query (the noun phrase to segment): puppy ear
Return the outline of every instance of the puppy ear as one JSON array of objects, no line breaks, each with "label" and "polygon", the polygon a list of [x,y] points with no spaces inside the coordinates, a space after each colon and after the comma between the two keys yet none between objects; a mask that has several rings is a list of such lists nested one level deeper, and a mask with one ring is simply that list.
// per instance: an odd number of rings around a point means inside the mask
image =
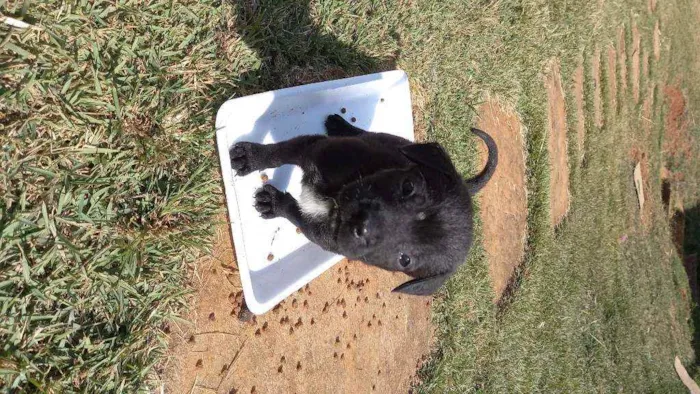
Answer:
[{"label": "puppy ear", "polygon": [[435,199],[441,200],[445,194],[451,190],[461,182],[461,179],[448,155],[442,147],[436,143],[409,144],[400,148],[401,153],[410,160],[418,164],[423,175]]},{"label": "puppy ear", "polygon": [[424,166],[440,172],[451,177],[457,172],[448,155],[442,147],[436,143],[418,143],[404,146],[400,148],[401,153],[405,155],[410,160]]},{"label": "puppy ear", "polygon": [[425,278],[419,278],[404,283],[392,290],[392,292],[423,296],[430,295],[434,293],[444,284],[447,279],[451,276],[452,272],[450,272],[445,274],[437,275]]}]

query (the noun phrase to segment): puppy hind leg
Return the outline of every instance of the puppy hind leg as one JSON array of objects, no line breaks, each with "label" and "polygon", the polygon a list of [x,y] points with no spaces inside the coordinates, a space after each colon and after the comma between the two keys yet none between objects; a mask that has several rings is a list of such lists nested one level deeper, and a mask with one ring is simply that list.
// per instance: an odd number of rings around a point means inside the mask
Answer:
[{"label": "puppy hind leg", "polygon": [[343,117],[337,114],[333,114],[328,116],[324,124],[327,132],[328,136],[335,137],[349,137],[358,136],[366,132],[366,131],[356,127],[347,122]]}]

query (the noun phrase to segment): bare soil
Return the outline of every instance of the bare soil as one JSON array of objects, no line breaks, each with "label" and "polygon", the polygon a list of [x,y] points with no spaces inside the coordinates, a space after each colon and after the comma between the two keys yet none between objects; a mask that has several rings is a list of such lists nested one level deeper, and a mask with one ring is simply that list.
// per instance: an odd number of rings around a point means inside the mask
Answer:
[{"label": "bare soil", "polygon": [[174,324],[171,328],[171,350],[166,368],[165,393],[386,393],[407,392],[416,379],[415,372],[430,351],[434,331],[430,321],[431,298],[400,296],[389,291],[407,279],[403,274],[393,274],[360,263],[343,261],[288,298],[273,310],[244,324],[237,319],[243,300],[228,224],[224,222],[218,227],[211,255],[197,263],[198,273],[194,275],[196,286],[191,312],[187,317],[193,324]]},{"label": "bare soil", "polygon": [[665,119],[665,124],[663,150],[664,156],[672,160],[689,160],[692,158],[691,153],[692,146],[689,131],[689,120],[687,115],[685,98],[680,88],[674,85],[668,85],[663,90],[668,109]]},{"label": "bare soil", "polygon": [[576,115],[576,128],[577,144],[579,161],[582,160],[585,153],[585,135],[586,129],[585,124],[584,91],[584,68],[582,63],[574,71],[572,84]]},{"label": "bare soil", "polygon": [[661,34],[659,25],[659,21],[657,20],[655,24],[653,35],[653,50],[654,58],[655,62],[660,60],[661,50]]},{"label": "bare soil", "polygon": [[549,141],[548,145],[551,171],[550,176],[550,205],[552,224],[553,228],[559,225],[568,212],[570,200],[569,191],[569,175],[567,141],[567,126],[565,100],[558,63],[554,61],[551,65],[545,79],[545,88],[547,92],[548,104],[548,129]]},{"label": "bare soil", "polygon": [[[499,150],[499,163],[497,171],[479,195],[484,237],[484,246],[489,264],[489,272],[494,293],[494,303],[499,301],[515,269],[523,261],[527,229],[527,199],[525,158],[523,140],[523,130],[517,115],[513,110],[504,108],[497,100],[489,99],[479,107],[477,127],[486,131],[494,138]],[[487,153],[486,147],[481,145],[482,164],[485,164]]]}]

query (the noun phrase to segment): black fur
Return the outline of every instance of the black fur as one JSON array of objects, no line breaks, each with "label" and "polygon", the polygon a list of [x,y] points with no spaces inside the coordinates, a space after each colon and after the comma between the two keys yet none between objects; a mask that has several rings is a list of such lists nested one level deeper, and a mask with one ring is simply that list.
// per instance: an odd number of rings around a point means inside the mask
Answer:
[{"label": "black fur", "polygon": [[496,169],[498,157],[496,145],[486,133],[476,129],[471,130],[484,140],[489,150],[489,157],[486,167],[477,177],[463,181],[445,151],[436,143],[417,144],[393,135],[367,132],[351,125],[338,115],[330,115],[325,122],[328,136],[303,136],[279,143],[266,145],[241,141],[231,148],[231,165],[240,176],[259,170],[293,164],[303,168],[303,187],[311,189],[328,208],[327,215],[312,215],[303,212],[298,202],[290,195],[267,184],[257,191],[255,207],[264,218],[284,217],[300,228],[309,239],[327,250],[391,271],[401,271],[416,278],[397,287],[394,291],[418,295],[433,294],[465,260],[472,242],[473,220],[471,196],[485,185]]}]

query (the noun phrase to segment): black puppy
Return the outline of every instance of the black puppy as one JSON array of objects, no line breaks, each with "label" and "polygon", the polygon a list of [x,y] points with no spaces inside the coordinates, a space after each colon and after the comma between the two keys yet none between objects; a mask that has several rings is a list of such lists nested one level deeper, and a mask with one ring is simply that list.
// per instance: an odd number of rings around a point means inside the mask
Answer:
[{"label": "black puppy", "polygon": [[397,287],[393,291],[417,295],[427,295],[435,292],[465,259],[472,242],[473,222],[471,195],[481,189],[494,173],[498,160],[497,147],[489,135],[477,129],[472,129],[488,146],[488,162],[480,175],[466,181],[461,178],[445,151],[437,143],[414,143],[399,137],[382,133],[367,132],[348,123],[340,115],[330,115],[325,123],[328,135],[301,136],[282,142],[268,145],[246,142],[238,142],[230,150],[232,166],[240,177],[254,171],[289,164],[297,165],[304,171],[300,201],[268,184],[257,190],[255,207],[263,218],[284,217],[301,229],[306,237],[326,250],[391,271],[401,271],[415,278]]}]

